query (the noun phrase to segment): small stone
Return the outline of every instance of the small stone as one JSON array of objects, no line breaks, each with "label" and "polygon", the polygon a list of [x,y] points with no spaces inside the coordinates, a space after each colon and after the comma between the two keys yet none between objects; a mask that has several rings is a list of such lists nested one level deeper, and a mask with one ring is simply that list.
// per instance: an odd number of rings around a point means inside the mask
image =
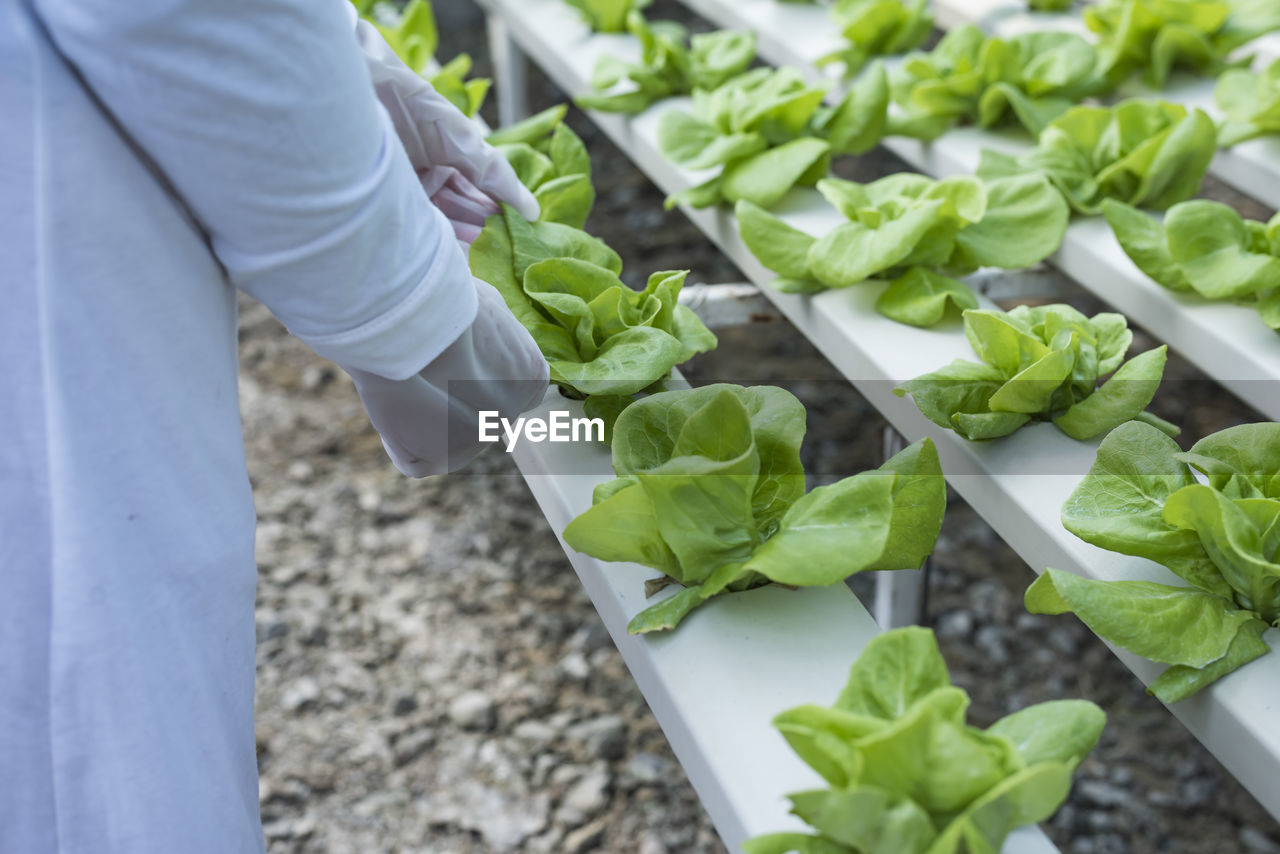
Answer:
[{"label": "small stone", "polygon": [[512,733],[514,737],[535,751],[549,746],[556,738],[558,734],[557,730],[543,721],[528,719],[517,724]]},{"label": "small stone", "polygon": [[939,617],[937,625],[937,635],[942,638],[949,639],[963,639],[969,637],[973,630],[974,624],[973,616],[970,612],[962,610],[956,610],[945,613]]},{"label": "small stone", "polygon": [[291,480],[302,482],[307,482],[311,480],[314,475],[314,469],[311,464],[303,460],[296,460],[289,465],[287,472]]},{"label": "small stone", "polygon": [[607,824],[605,818],[578,828],[565,836],[563,851],[567,854],[584,854],[597,848],[602,841]]},{"label": "small stone", "polygon": [[548,782],[548,778],[560,767],[560,759],[552,753],[542,753],[535,758],[530,778],[531,785],[541,788]]},{"label": "small stone", "polygon": [[397,767],[408,764],[422,754],[434,744],[436,739],[435,730],[425,728],[407,732],[396,740],[393,753],[394,760]]},{"label": "small stone", "polygon": [[1009,655],[1002,632],[995,626],[987,625],[978,630],[974,640],[975,645],[983,652],[991,663],[1000,666],[1009,662]]},{"label": "small stone", "polygon": [[496,710],[493,700],[481,691],[468,691],[455,698],[450,704],[448,710],[449,717],[460,729],[475,731],[488,731],[496,724]]},{"label": "small stone", "polygon": [[566,734],[569,739],[581,743],[588,757],[593,759],[614,760],[621,758],[626,749],[626,723],[617,715],[607,715],[575,724],[567,729]]},{"label": "small stone", "polygon": [[1106,782],[1097,780],[1087,780],[1080,782],[1077,788],[1080,797],[1086,801],[1095,805],[1107,808],[1120,806],[1130,799],[1130,795],[1124,789]]},{"label": "small stone", "polygon": [[1184,807],[1204,807],[1209,805],[1213,799],[1218,787],[1217,781],[1211,776],[1198,776],[1188,780],[1181,786],[1180,797],[1181,802]]},{"label": "small stone", "polygon": [[1078,654],[1078,648],[1079,634],[1072,629],[1056,628],[1048,632],[1048,641],[1055,651],[1064,656],[1073,656]]},{"label": "small stone", "polygon": [[333,373],[326,365],[312,365],[308,366],[304,371],[301,379],[301,383],[304,389],[308,391],[317,391],[333,379]]},{"label": "small stone", "polygon": [[551,785],[560,787],[567,786],[579,779],[584,775],[584,769],[579,766],[571,765],[560,765],[552,770],[548,781]]},{"label": "small stone", "polygon": [[525,854],[558,854],[562,846],[563,835],[558,829],[551,827],[541,834],[525,841]]},{"label": "small stone", "polygon": [[628,762],[623,772],[624,781],[632,785],[652,785],[661,781],[670,771],[669,764],[661,757],[648,753],[636,753]]},{"label": "small stone", "polygon": [[587,660],[581,653],[571,653],[559,661],[558,668],[563,675],[575,681],[584,681],[590,675],[591,669]]},{"label": "small stone", "polygon": [[608,806],[609,800],[609,788],[611,781],[607,769],[599,766],[583,776],[569,788],[562,800],[558,816],[566,826],[577,826],[593,818]]},{"label": "small stone", "polygon": [[1083,836],[1074,838],[1071,842],[1071,850],[1072,854],[1096,854],[1098,847],[1096,841],[1090,837]]},{"label": "small stone", "polygon": [[418,709],[418,703],[416,699],[413,695],[404,695],[396,699],[393,708],[393,713],[395,716],[402,717],[410,714]]},{"label": "small stone", "polygon": [[320,690],[317,682],[312,677],[301,677],[289,686],[283,693],[281,703],[286,710],[295,712],[314,705],[320,696]]},{"label": "small stone", "polygon": [[668,854],[668,849],[658,837],[650,833],[646,833],[640,837],[637,847],[637,854]]}]

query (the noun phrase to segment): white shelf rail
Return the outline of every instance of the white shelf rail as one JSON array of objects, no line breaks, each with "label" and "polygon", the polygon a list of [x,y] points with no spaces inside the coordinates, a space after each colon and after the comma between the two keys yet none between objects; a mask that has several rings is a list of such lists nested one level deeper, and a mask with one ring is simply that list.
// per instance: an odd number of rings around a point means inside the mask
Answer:
[{"label": "white shelf rail", "polygon": [[[949,482],[1037,573],[1050,566],[1098,579],[1144,578],[1172,583],[1177,580],[1155,563],[1104,551],[1076,539],[1059,522],[1059,508],[1093,462],[1097,444],[1072,441],[1050,424],[1034,425],[995,443],[972,443],[927,421],[911,401],[891,394],[894,385],[958,358],[975,358],[957,324],[929,330],[906,327],[876,315],[873,305],[883,286],[869,284],[809,297],[780,293],[766,286],[773,276],[758,263],[740,239],[730,209],[686,210],[688,215],[858,389],[910,442],[929,435],[937,444]],[[1280,818],[1280,730],[1280,655],[1265,655],[1170,710],[1275,817]],[[635,57],[638,48],[630,37],[592,36],[561,0],[478,0],[488,12],[504,17],[517,44],[569,94],[585,92],[597,56]],[[706,176],[681,169],[661,156],[655,135],[660,116],[669,109],[688,108],[687,100],[671,99],[632,119],[611,115],[592,114],[599,125],[664,192],[677,192],[697,184]],[[840,216],[812,191],[795,191],[777,212],[793,225],[821,234],[838,224]],[[1115,652],[1145,684],[1151,682],[1163,668],[1122,650]],[[1274,649],[1280,650],[1280,632],[1271,629],[1265,637]],[[743,9],[759,5],[751,0],[737,0]]]}]

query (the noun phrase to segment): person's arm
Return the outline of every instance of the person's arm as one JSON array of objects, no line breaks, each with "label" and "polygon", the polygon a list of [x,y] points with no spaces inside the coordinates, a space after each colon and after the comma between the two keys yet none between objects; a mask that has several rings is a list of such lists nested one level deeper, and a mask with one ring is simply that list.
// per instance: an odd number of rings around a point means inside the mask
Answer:
[{"label": "person's arm", "polygon": [[428,200],[386,114],[376,103],[368,71],[341,0],[35,0],[36,7],[56,44],[131,139],[150,158],[190,208],[235,285],[266,304],[296,334],[320,354],[343,365],[395,380],[415,375],[461,335],[474,320],[477,303],[466,262],[446,219]]}]

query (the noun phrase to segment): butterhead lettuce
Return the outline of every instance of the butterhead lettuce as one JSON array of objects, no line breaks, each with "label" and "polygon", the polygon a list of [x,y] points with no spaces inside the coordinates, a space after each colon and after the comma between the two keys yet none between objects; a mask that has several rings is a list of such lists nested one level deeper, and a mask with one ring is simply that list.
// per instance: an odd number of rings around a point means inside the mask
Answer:
[{"label": "butterhead lettuce", "polygon": [[[954,430],[971,441],[1005,437],[1031,421],[1051,421],[1070,437],[1085,441],[1134,418],[1144,418],[1175,434],[1178,429],[1143,411],[1153,398],[1162,377],[1168,347],[1162,346],[1123,361],[1133,337],[1122,315],[1104,312],[1089,318],[1067,305],[1019,306],[1008,312],[993,310],[965,310],[964,330],[981,363],[957,360],[939,370],[909,381],[894,390],[900,397],[909,393],[923,414],[936,424]],[[1100,387],[1097,381],[1110,373]]]},{"label": "butterhead lettuce", "polygon": [[913,626],[890,631],[871,639],[853,666],[846,686],[832,707],[805,705],[780,713],[773,722],[799,756],[824,778],[829,787],[789,795],[793,813],[813,828],[813,833],[780,833],[758,837],[745,843],[746,854],[967,854],[999,851],[1011,830],[1049,818],[1067,798],[1074,769],[1095,746],[1106,723],[1105,714],[1095,704],[1075,699],[1037,704],[1004,717],[985,730],[965,723],[969,697],[952,684],[931,630]]},{"label": "butterhead lettuce", "polygon": [[1085,24],[1098,35],[1103,71],[1117,85],[1134,72],[1142,71],[1149,85],[1162,89],[1174,68],[1185,68],[1200,74],[1216,74],[1226,67],[1229,54],[1259,36],[1280,28],[1280,5],[1271,0],[1105,0],[1085,8]]},{"label": "butterhead lettuce", "polygon": [[951,29],[931,52],[910,55],[894,75],[891,90],[902,111],[891,117],[891,131],[924,139],[933,139],[961,121],[985,127],[1019,124],[1034,136],[1039,134],[1048,123],[1084,99],[1101,91],[1105,82],[1099,73],[1096,49],[1078,34],[1048,31],[1024,33],[1007,38],[988,36],[971,23]]},{"label": "butterhead lettuce", "polygon": [[826,64],[838,61],[843,63],[846,75],[852,75],[860,71],[872,58],[905,53],[920,46],[932,31],[933,17],[928,8],[927,0],[838,0],[830,5],[831,20],[849,45],[845,48],[823,58],[819,64]]},{"label": "butterhead lettuce", "polygon": [[1266,223],[1244,219],[1228,205],[1205,200],[1193,200],[1173,206],[1162,222],[1118,201],[1108,200],[1102,205],[1105,215],[1124,251],[1145,274],[1172,291],[1192,291],[1211,300],[1230,300],[1256,307],[1263,322],[1280,332],[1280,213]]},{"label": "butterhead lettuce", "polygon": [[551,367],[551,381],[573,397],[600,396],[625,399],[645,389],[659,387],[674,367],[697,354],[714,348],[716,340],[691,310],[677,302],[687,272],[671,271],[652,274],[644,291],[634,291],[619,280],[622,264],[616,253],[601,241],[573,227],[553,222],[528,223],[513,209],[505,206],[502,214],[491,217],[470,250],[472,273],[497,288],[513,313],[530,332]]},{"label": "butterhead lettuce", "polygon": [[754,32],[720,31],[693,35],[690,40],[684,27],[673,22],[648,22],[639,12],[632,12],[628,19],[628,30],[641,42],[642,54],[639,63],[626,62],[611,55],[603,55],[598,61],[590,81],[595,93],[578,96],[575,100],[581,108],[634,115],[641,112],[657,101],[671,96],[691,94],[695,89],[712,90],[746,70],[754,59],[756,42]]},{"label": "butterhead lettuce", "polygon": [[1146,424],[1131,421],[1110,433],[1101,443],[1095,464],[1064,505],[1061,519],[1068,530],[1095,546],[1161,563],[1187,584],[1178,586],[1142,581],[1097,581],[1049,568],[1027,591],[1025,604],[1032,613],[1058,614],[1072,611],[1101,637],[1169,667],[1147,690],[1166,703],[1178,702],[1269,650],[1261,635],[1268,626],[1280,624],[1280,423],[1245,424],[1208,436],[1185,453],[1166,435]]},{"label": "butterhead lettuce", "polygon": [[663,115],[658,128],[659,145],[664,155],[680,166],[695,170],[720,168],[719,173],[702,184],[668,198],[668,208],[684,203],[699,208],[745,199],[763,207],[771,207],[796,185],[811,186],[827,174],[832,154],[860,153],[873,147],[883,135],[888,107],[888,82],[883,68],[878,66],[865,73],[837,106],[823,106],[824,88],[809,85],[799,70],[758,68],[739,75],[713,90],[695,89],[692,112],[673,110]]},{"label": "butterhead lettuce", "polygon": [[592,31],[603,33],[625,33],[629,16],[635,10],[641,10],[650,5],[651,0],[564,0],[567,4],[577,10],[582,19]]},{"label": "butterhead lettuce", "polygon": [[1110,107],[1076,106],[1053,121],[1041,132],[1036,148],[1017,156],[984,150],[977,174],[989,178],[1031,173],[1047,175],[1076,211],[1087,214],[1100,213],[1102,200],[1112,198],[1139,207],[1163,210],[1196,194],[1216,150],[1216,127],[1205,112],[1158,100],[1130,99]]},{"label": "butterhead lettuce", "polygon": [[1247,69],[1230,69],[1220,74],[1215,89],[1215,100],[1226,116],[1219,127],[1219,145],[1226,147],[1261,136],[1280,133],[1280,58],[1260,73],[1255,73]]},{"label": "butterhead lettuce", "polygon": [[506,158],[523,184],[533,192],[541,207],[541,220],[570,226],[576,229],[583,228],[595,201],[595,192],[591,179],[591,166],[588,153],[580,138],[563,122],[567,109],[566,105],[557,105],[491,134],[488,139]]},{"label": "butterhead lettuce", "polygon": [[783,291],[808,293],[851,286],[872,279],[891,282],[877,304],[877,310],[895,320],[917,326],[930,326],[940,321],[951,303],[962,309],[977,308],[976,299],[966,285],[953,277],[984,267],[1019,268],[1034,265],[1056,251],[1065,232],[1069,211],[1061,196],[1042,175],[1026,175],[986,182],[966,175],[938,181],[913,173],[898,173],[865,185],[829,177],[818,182],[818,190],[850,220],[820,238],[798,230],[749,201],[738,202],[736,212],[741,238],[761,262],[780,276],[773,285]]},{"label": "butterhead lettuce", "polygon": [[628,627],[633,634],[672,629],[692,610],[714,596],[773,583],[796,586],[831,586],[862,570],[918,569],[935,544],[945,508],[945,488],[935,447],[928,439],[910,446],[880,467],[805,493],[805,478],[799,451],[805,428],[805,412],[800,402],[783,389],[719,384],[696,389],[664,392],[641,399],[624,410],[615,423],[612,445],[615,480],[597,487],[591,508],[568,525],[563,538],[570,547],[602,560],[635,562],[661,571],[664,584],[680,584],[680,591],[637,614]]}]

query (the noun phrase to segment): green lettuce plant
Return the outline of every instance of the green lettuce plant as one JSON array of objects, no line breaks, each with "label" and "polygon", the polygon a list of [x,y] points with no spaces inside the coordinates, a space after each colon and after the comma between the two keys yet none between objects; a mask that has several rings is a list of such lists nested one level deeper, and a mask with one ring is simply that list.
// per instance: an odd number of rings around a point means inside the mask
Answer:
[{"label": "green lettuce plant", "polygon": [[570,226],[554,222],[527,223],[513,208],[505,207],[502,214],[491,217],[470,250],[472,273],[497,288],[514,315],[530,332],[551,367],[551,380],[571,397],[604,396],[595,414],[618,411],[639,391],[660,387],[674,368],[697,353],[714,349],[717,340],[691,310],[677,302],[687,271],[669,271],[652,274],[644,291],[631,290],[619,278],[623,266],[617,254],[600,240]]},{"label": "green lettuce plant", "polygon": [[[365,3],[362,15],[374,25],[388,45],[409,68],[420,74],[424,72],[433,59],[439,43],[438,29],[431,0],[411,0],[391,23],[385,23],[370,15],[373,3]],[[361,3],[356,3],[357,11],[361,10]]]},{"label": "green lettuce plant", "polygon": [[644,9],[650,5],[651,0],[565,0],[566,3],[578,11],[583,20],[593,32],[606,33],[626,33],[628,18],[633,11]]},{"label": "green lettuce plant", "polygon": [[926,0],[837,0],[829,6],[833,23],[847,42],[848,46],[821,59],[820,64],[843,62],[846,75],[853,75],[862,69],[872,58],[905,53],[920,46],[932,31],[933,19]]},{"label": "green lettuce plant", "polygon": [[967,24],[950,30],[931,52],[909,55],[893,78],[891,91],[902,112],[891,116],[891,132],[932,140],[961,121],[987,128],[1017,123],[1036,136],[1054,119],[1085,98],[1101,91],[1105,80],[1098,74],[1096,49],[1080,35],[1064,32],[1029,32],[1006,38],[987,36],[979,28]]},{"label": "green lettuce plant", "polygon": [[1163,286],[1175,292],[1193,292],[1211,300],[1231,300],[1256,307],[1263,322],[1280,332],[1280,213],[1266,223],[1243,219],[1232,207],[1212,201],[1194,200],[1174,205],[1161,222],[1132,207],[1108,199],[1102,208],[1123,250],[1144,273]]},{"label": "green lettuce plant", "polygon": [[1099,214],[1102,200],[1109,198],[1160,211],[1195,195],[1216,149],[1216,129],[1210,117],[1199,109],[1189,111],[1183,106],[1157,100],[1129,99],[1111,107],[1076,106],[1052,122],[1041,133],[1035,148],[1018,156],[983,150],[978,174],[987,179],[1031,172],[1044,174],[1056,185],[1076,211],[1087,214]]},{"label": "green lettuce plant", "polygon": [[359,14],[375,26],[388,45],[407,66],[427,79],[435,89],[467,116],[474,117],[482,106],[492,81],[484,78],[466,80],[472,69],[471,56],[461,53],[444,66],[433,72],[429,70],[439,43],[438,28],[430,0],[411,0],[398,15],[393,12],[394,21],[387,24],[372,14],[375,3],[370,0],[352,0]]},{"label": "green lettuce plant", "polygon": [[1268,626],[1280,624],[1280,423],[1243,424],[1206,437],[1185,453],[1167,436],[1146,424],[1135,422],[1117,428],[1103,440],[1093,467],[1062,508],[1064,527],[1085,541],[1105,549],[1158,562],[1186,582],[1186,587],[1143,581],[1096,581],[1049,568],[1026,592],[1026,606],[1032,613],[1057,614],[1073,612],[1102,638],[1169,667],[1147,690],[1166,703],[1178,702],[1268,651],[1262,635]]},{"label": "green lettuce plant", "polygon": [[741,238],[762,263],[781,277],[772,284],[782,291],[806,293],[851,286],[870,279],[889,280],[890,286],[877,301],[877,310],[894,320],[916,326],[930,326],[943,319],[949,302],[962,309],[978,307],[976,299],[966,285],[950,276],[970,273],[980,267],[1023,268],[1037,263],[1059,248],[1070,213],[1061,196],[1042,175],[1018,176],[986,183],[969,175],[936,181],[915,173],[899,173],[865,185],[830,177],[817,183],[819,191],[850,220],[819,239],[791,226],[748,201],[739,202],[736,211]]},{"label": "green lettuce plant", "polygon": [[1162,89],[1174,68],[1186,68],[1198,74],[1216,74],[1228,65],[1228,57],[1233,51],[1261,35],[1280,28],[1280,5],[1271,0],[1105,0],[1085,8],[1085,23],[1098,37],[1100,55],[1104,71],[1112,82],[1118,84],[1136,71],[1142,71],[1148,83]]},{"label": "green lettuce plant", "polygon": [[927,439],[909,447],[878,468],[805,493],[805,474],[798,455],[805,428],[804,406],[783,389],[719,384],[691,390],[665,392],[638,400],[618,416],[612,442],[613,466],[618,478],[596,488],[592,507],[568,525],[563,538],[572,548],[602,560],[638,563],[662,571],[663,579],[646,587],[649,595],[673,582],[683,589],[639,613],[628,626],[633,634],[672,629],[692,610],[713,596],[774,583],[795,586],[831,586],[862,570],[917,569],[935,545],[945,509],[945,486],[934,445]]},{"label": "green lettuce plant", "polygon": [[1064,12],[1070,10],[1074,3],[1074,0],[1028,0],[1028,5],[1031,10],[1041,12]]},{"label": "green lettuce plant", "polygon": [[492,80],[485,78],[467,79],[472,69],[472,58],[463,52],[441,67],[433,74],[426,75],[428,80],[436,91],[442,95],[468,117],[475,117],[483,105],[491,86]]},{"label": "green lettuce plant", "polygon": [[796,185],[811,186],[828,173],[832,154],[861,153],[873,147],[884,133],[888,102],[888,82],[883,68],[878,66],[865,73],[836,107],[822,106],[826,89],[809,85],[796,68],[751,69],[713,90],[695,89],[692,111],[672,110],[661,116],[658,141],[664,155],[687,170],[721,169],[710,180],[668,198],[667,208],[683,203],[698,208],[745,199],[770,208]]},{"label": "green lettuce plant", "polygon": [[591,179],[591,167],[588,153],[580,138],[563,122],[567,109],[566,105],[557,105],[510,126],[491,133],[488,139],[507,159],[524,185],[533,192],[541,207],[541,219],[582,229],[595,202],[595,191]]},{"label": "green lettuce plant", "polygon": [[[1031,421],[1051,421],[1070,437],[1084,441],[1138,417],[1176,435],[1178,429],[1145,411],[1161,381],[1168,347],[1162,346],[1123,361],[1133,337],[1122,314],[1101,313],[1089,318],[1067,305],[1019,306],[1007,313],[996,310],[969,310],[964,312],[965,335],[983,363],[957,360],[939,370],[908,381],[894,391],[900,396],[910,394],[922,413],[937,425],[948,428],[973,441],[1005,437]],[[1098,380],[1115,371],[1099,388]]]},{"label": "green lettuce plant", "polygon": [[1230,69],[1220,74],[1215,90],[1215,100],[1225,116],[1219,127],[1218,145],[1227,147],[1261,136],[1280,133],[1280,58],[1259,74],[1246,69]]},{"label": "green lettuce plant", "polygon": [[1102,709],[1085,700],[1061,700],[1036,704],[1002,718],[984,730],[966,724],[969,695],[952,684],[931,630],[909,626],[873,637],[853,666],[847,684],[832,707],[805,705],[780,713],[773,722],[799,756],[825,779],[829,787],[789,795],[793,813],[814,828],[814,833],[779,833],[753,838],[743,848],[751,854],[996,854],[1013,829],[1045,820],[1067,799],[1075,768],[1095,746],[1107,721]]},{"label": "green lettuce plant", "polygon": [[[755,57],[756,41],[754,32],[722,31],[694,35],[690,40],[684,27],[673,22],[649,22],[636,11],[628,17],[628,30],[641,42],[642,54],[640,63],[627,62],[612,55],[600,56],[590,82],[596,93],[578,96],[575,100],[580,108],[634,115],[640,113],[657,101],[677,95],[688,95],[696,89],[712,90],[746,70]],[[623,91],[613,91],[624,82]]]}]

